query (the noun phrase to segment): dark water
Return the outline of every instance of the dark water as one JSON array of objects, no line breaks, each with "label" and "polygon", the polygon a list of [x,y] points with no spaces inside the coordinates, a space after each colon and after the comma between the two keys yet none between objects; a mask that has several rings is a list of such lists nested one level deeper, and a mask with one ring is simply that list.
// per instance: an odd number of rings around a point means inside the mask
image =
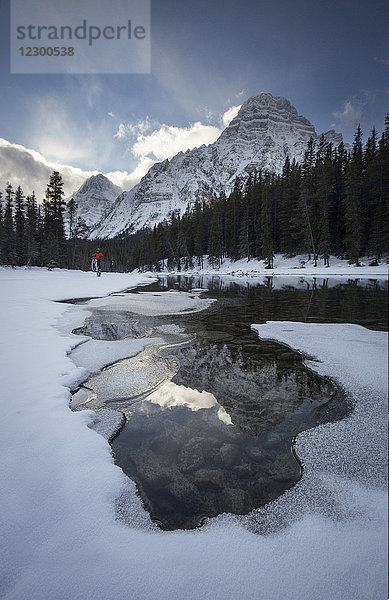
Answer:
[{"label": "dark water", "polygon": [[279,344],[261,341],[250,328],[250,324],[273,320],[285,320],[327,322],[350,322],[377,329],[387,329],[387,284],[375,281],[355,281],[339,284],[330,279],[317,281],[266,279],[260,283],[252,281],[232,281],[218,277],[165,277],[141,291],[203,288],[217,301],[207,310],[194,314],[148,319],[139,324],[145,328],[152,322],[174,322],[190,334],[192,342],[167,349],[166,353],[179,361],[179,369],[172,380],[149,398],[134,402],[126,409],[127,423],[112,444],[116,461],[136,483],[145,507],[163,529],[194,528],[208,517],[225,512],[245,514],[280,495],[301,477],[301,467],[292,450],[293,437],[299,432],[317,424],[344,417],[350,409],[345,396],[331,382],[320,377],[303,366],[301,356]]},{"label": "dark water", "polygon": [[209,296],[222,301],[225,306],[229,306],[231,311],[250,323],[259,323],[271,320],[287,320],[309,322],[353,323],[377,330],[388,330],[388,282],[382,280],[356,279],[348,280],[332,278],[313,278],[303,279],[287,277],[281,278],[265,277],[259,281],[246,279],[233,281],[219,276],[204,276],[200,277],[164,277],[160,279],[159,289],[170,289],[174,287],[184,290],[199,288],[206,288]]}]

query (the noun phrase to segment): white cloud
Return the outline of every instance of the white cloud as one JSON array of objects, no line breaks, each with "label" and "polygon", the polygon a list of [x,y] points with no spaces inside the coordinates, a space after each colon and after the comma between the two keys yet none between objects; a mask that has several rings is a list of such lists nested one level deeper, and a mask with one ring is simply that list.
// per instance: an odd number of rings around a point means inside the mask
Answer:
[{"label": "white cloud", "polygon": [[[39,203],[43,200],[50,176],[54,170],[59,171],[63,177],[65,196],[69,197],[80,188],[87,178],[97,174],[98,170],[83,170],[79,168],[47,160],[43,155],[36,151],[0,138],[0,191],[4,190],[8,181],[15,188],[20,184],[25,195],[29,195],[34,191]],[[105,174],[113,183],[125,190],[129,190],[138,183],[156,161],[149,157],[141,157],[133,172],[121,171],[111,171]]]},{"label": "white cloud", "polygon": [[124,190],[128,191],[138,183],[142,177],[146,174],[149,169],[156,161],[149,157],[142,157],[135,168],[131,173],[124,171],[112,171],[107,173],[106,175],[114,184],[119,186]]},{"label": "white cloud", "polygon": [[[144,120],[134,123],[120,123],[114,138],[128,143],[128,151],[139,160],[134,170],[130,173],[116,171],[106,174],[112,181],[125,189],[129,189],[139,182],[152,165],[156,162],[171,158],[179,152],[210,144],[214,142],[220,135],[222,131],[236,115],[240,109],[240,105],[231,107],[219,116],[218,121],[222,124],[222,128],[212,125],[206,125],[199,121],[187,127],[178,127],[171,125],[157,123],[147,116]],[[206,108],[209,117],[212,114]]]},{"label": "white cloud", "polygon": [[219,128],[211,125],[205,125],[200,122],[197,122],[187,128],[182,128],[163,124],[160,128],[148,135],[140,134],[132,147],[133,154],[137,157],[153,157],[158,160],[162,160],[172,157],[180,151],[184,151],[198,147],[204,144],[209,144],[215,141],[219,136],[221,132]]},{"label": "white cloud", "polygon": [[[65,194],[68,198],[72,193],[78,190],[88,177],[98,174],[98,170],[83,170],[79,168],[47,160],[43,155],[32,149],[27,148],[22,145],[12,143],[0,137],[0,189],[3,190],[9,181],[15,189],[19,184],[27,196],[34,191],[39,202],[44,198],[46,189],[50,176],[54,170],[59,171],[63,177]],[[133,175],[126,172],[115,171],[106,175],[112,182],[121,187],[126,183],[132,187],[137,181],[138,174]]]},{"label": "white cloud", "polygon": [[43,199],[48,181],[50,176],[54,170],[58,170],[62,174],[64,181],[64,190],[66,195],[70,195],[74,191],[79,188],[86,179],[99,171],[83,171],[82,169],[54,162],[48,160],[38,152],[18,144],[14,144],[0,137],[0,176],[1,188],[4,188],[8,181],[15,187],[20,184],[25,194],[31,194],[34,190],[39,202]]},{"label": "white cloud", "polygon": [[241,105],[237,106],[233,106],[228,109],[223,113],[222,118],[223,128],[227,127],[229,124],[237,114],[241,106]]},{"label": "white cloud", "polygon": [[123,139],[127,137],[127,134],[126,125],[122,123],[120,123],[117,131],[114,135],[114,138],[121,139]]},{"label": "white cloud", "polygon": [[128,123],[120,123],[117,131],[114,135],[114,138],[119,139],[130,139],[135,137],[139,135],[139,134],[143,134],[150,130],[154,127],[159,127],[159,123],[152,121],[148,116],[143,120],[141,120],[134,124]]},{"label": "white cloud", "polygon": [[357,121],[361,118],[363,109],[363,102],[355,97],[348,99],[344,102],[343,110],[332,113],[334,117],[342,121]]},{"label": "white cloud", "polygon": [[[39,151],[0,138],[0,190],[4,189],[8,181],[15,187],[21,185],[25,194],[31,194],[34,190],[39,202],[44,198],[46,187],[52,173],[55,169],[63,175],[65,195],[68,197],[80,187],[87,178],[98,173],[97,169],[89,170],[71,166],[71,163],[84,162],[86,158],[91,165],[97,165],[102,152],[113,153],[115,141],[126,144],[126,151],[138,160],[132,172],[113,170],[105,174],[115,184],[127,191],[137,184],[155,162],[170,158],[179,152],[212,143],[220,136],[222,129],[213,125],[206,125],[198,121],[187,127],[179,127],[157,123],[148,117],[134,124],[120,123],[114,136],[102,128],[97,134],[86,125],[84,131],[78,131],[58,101],[54,99],[46,99],[37,105],[36,110],[37,122],[29,133],[36,142],[36,147]],[[233,106],[220,115],[219,122],[225,127],[239,110],[239,106]],[[114,113],[107,114],[116,119]]]}]

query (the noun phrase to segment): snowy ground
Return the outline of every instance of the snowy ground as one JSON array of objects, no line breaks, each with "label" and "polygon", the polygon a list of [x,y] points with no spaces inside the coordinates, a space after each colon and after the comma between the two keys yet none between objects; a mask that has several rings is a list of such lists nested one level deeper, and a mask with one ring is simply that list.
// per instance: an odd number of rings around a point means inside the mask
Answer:
[{"label": "snowy ground", "polygon": [[206,255],[203,260],[203,269],[196,265],[192,268],[176,274],[231,274],[237,277],[248,275],[252,276],[261,275],[269,276],[276,275],[292,275],[330,277],[335,275],[348,276],[352,278],[366,277],[370,278],[383,277],[388,277],[389,265],[384,258],[378,266],[369,266],[372,260],[366,257],[360,260],[361,266],[350,265],[347,260],[343,260],[333,256],[330,257],[330,267],[324,266],[323,260],[319,259],[317,267],[313,267],[313,260],[308,261],[307,255],[301,255],[289,258],[277,253],[274,258],[273,269],[266,269],[265,261],[254,259],[241,259],[233,262],[229,259],[225,259],[222,265],[213,268],[209,265]]},{"label": "snowy ground", "polygon": [[[72,412],[69,408],[70,388],[86,374],[67,355],[82,340],[64,331],[79,324],[85,316],[80,307],[51,302],[63,298],[100,296],[150,280],[144,276],[104,274],[101,279],[83,272],[0,269],[2,399],[0,425],[1,454],[0,523],[0,597],[10,600],[105,600],[140,599],[278,600],[285,597],[291,600],[380,600],[386,598],[386,496],[384,476],[386,444],[385,419],[387,335],[356,326],[289,323],[268,323],[258,327],[259,336],[275,338],[321,360],[309,366],[340,381],[353,397],[356,409],[350,419],[302,433],[297,440],[297,451],[304,464],[304,476],[300,483],[276,501],[250,518],[220,517],[199,531],[160,532],[150,522],[135,495],[134,488],[114,464],[107,441],[88,427],[92,417],[90,411]],[[117,517],[117,498],[127,498],[126,518],[130,525],[126,525]],[[252,534],[254,527],[269,532],[265,535]]]}]

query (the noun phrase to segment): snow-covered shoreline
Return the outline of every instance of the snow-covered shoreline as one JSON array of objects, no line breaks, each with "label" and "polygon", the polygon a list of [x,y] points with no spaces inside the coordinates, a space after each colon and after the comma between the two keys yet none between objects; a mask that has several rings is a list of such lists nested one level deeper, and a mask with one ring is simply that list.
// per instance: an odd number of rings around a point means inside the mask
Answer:
[{"label": "snow-covered shoreline", "polygon": [[339,276],[353,278],[375,278],[379,279],[388,278],[389,270],[389,264],[384,260],[377,266],[368,266],[372,259],[366,258],[361,259],[361,266],[350,265],[348,261],[331,256],[329,267],[325,266],[322,259],[319,259],[317,266],[315,267],[312,259],[308,260],[307,255],[301,255],[289,258],[277,253],[274,258],[273,269],[266,268],[265,260],[249,259],[242,259],[235,261],[224,259],[222,264],[218,266],[209,265],[207,257],[203,257],[203,267],[196,265],[191,268],[171,271],[163,268],[163,274],[189,275],[231,275],[235,277],[281,276],[322,277]]},{"label": "snow-covered shoreline", "polygon": [[[251,534],[246,525],[251,519],[226,516],[210,522],[207,527],[191,532],[162,532],[151,526],[133,487],[114,464],[107,441],[88,427],[92,416],[89,411],[72,412],[69,408],[70,387],[86,374],[67,355],[81,341],[58,326],[80,320],[80,307],[52,302],[63,298],[101,296],[152,280],[141,274],[106,274],[100,279],[87,272],[0,269],[2,400],[0,426],[1,463],[0,518],[1,559],[0,596],[6,600],[121,599],[160,600],[232,600],[239,597],[249,600],[277,600],[284,597],[294,600],[379,600],[386,597],[386,494],[382,481],[386,401],[385,366],[387,334],[353,326],[288,323],[261,325],[260,334],[288,344],[321,360],[309,366],[338,380],[354,398],[356,417],[307,431],[297,437],[296,448],[305,468],[303,480],[279,499],[251,517],[253,521],[275,522],[275,533],[264,536]],[[128,498],[127,525],[118,520],[114,505],[123,492]],[[355,440],[355,423],[360,430]]]},{"label": "snow-covered shoreline", "polygon": [[311,474],[320,470],[339,474],[359,483],[364,483],[385,491],[387,486],[387,400],[386,396],[388,381],[388,332],[369,330],[356,324],[337,324],[305,323],[282,321],[269,321],[263,324],[252,324],[252,329],[257,332],[261,339],[274,340],[296,350],[302,351],[311,359],[305,358],[304,362],[307,366],[321,375],[332,379],[346,391],[352,401],[353,409],[349,417],[339,422],[325,424],[298,435],[295,447],[299,457],[305,457],[304,466]]}]

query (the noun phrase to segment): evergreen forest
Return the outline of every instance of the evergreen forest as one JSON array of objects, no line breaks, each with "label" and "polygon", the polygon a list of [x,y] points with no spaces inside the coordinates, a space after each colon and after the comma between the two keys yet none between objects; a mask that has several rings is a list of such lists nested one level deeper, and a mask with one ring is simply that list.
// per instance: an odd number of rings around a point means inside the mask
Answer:
[{"label": "evergreen forest", "polygon": [[88,228],[77,214],[77,204],[73,199],[65,203],[62,176],[56,171],[51,175],[43,202],[38,202],[34,194],[25,196],[20,185],[15,189],[8,183],[0,198],[0,264],[14,266],[39,266],[90,269],[90,255],[100,246],[105,256],[103,270],[124,272],[139,268],[159,271],[164,268],[177,270],[204,266],[204,260],[216,268],[226,259],[256,258],[264,260],[268,268],[272,268],[274,255],[279,252],[289,256],[304,254],[317,265],[319,258],[328,266],[331,254],[345,259],[358,266],[362,257],[367,257],[372,266],[389,254],[389,113],[385,121],[385,128],[380,138],[374,128],[364,145],[360,126],[356,131],[351,151],[342,144],[335,148],[321,137],[317,143],[312,139],[308,142],[303,163],[299,164],[286,159],[281,176],[258,170],[251,171],[243,181],[237,177],[230,196],[222,194],[218,197],[199,199],[182,214],[172,213],[169,218],[153,228],[109,240],[87,241]]}]

